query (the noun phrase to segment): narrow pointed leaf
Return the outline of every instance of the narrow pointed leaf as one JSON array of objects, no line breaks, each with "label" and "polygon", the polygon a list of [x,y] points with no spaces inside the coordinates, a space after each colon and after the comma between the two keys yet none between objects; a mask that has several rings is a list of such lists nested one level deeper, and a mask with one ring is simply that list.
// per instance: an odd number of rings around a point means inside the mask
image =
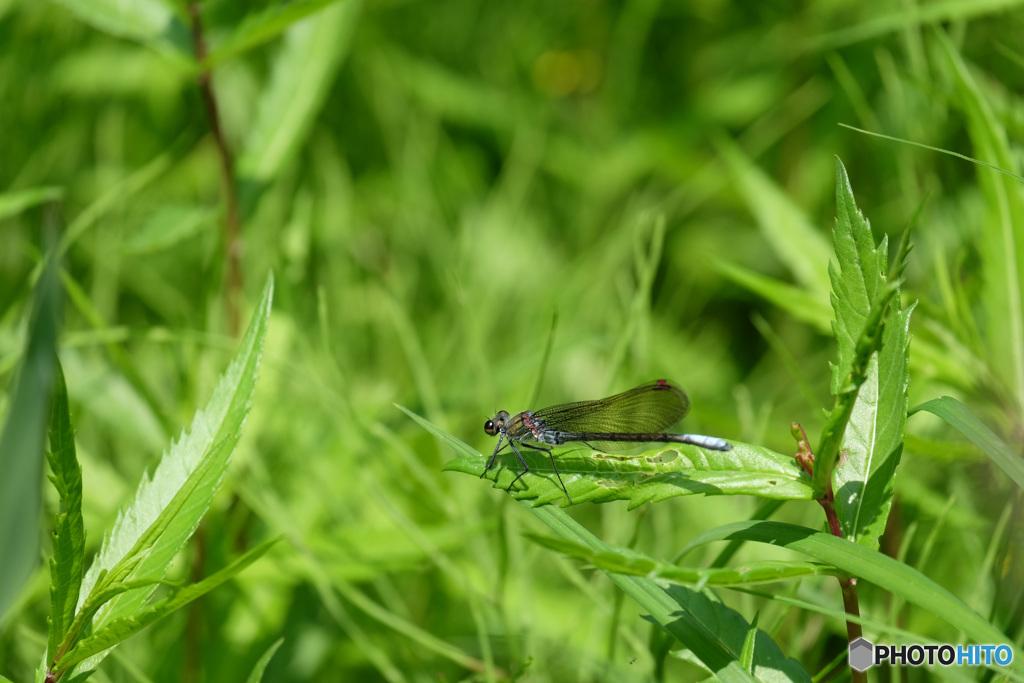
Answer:
[{"label": "narrow pointed leaf", "polygon": [[716,259],[711,263],[722,275],[791,314],[795,318],[811,325],[823,333],[831,333],[831,310],[826,299],[809,293],[806,289],[765,276],[736,264]]},{"label": "narrow pointed leaf", "polygon": [[58,199],[63,195],[63,187],[46,186],[25,190],[0,193],[0,220],[16,215],[33,206]]},{"label": "narrow pointed leaf", "polygon": [[[976,242],[981,262],[977,270],[983,287],[979,300],[985,325],[985,343],[991,355],[991,366],[998,369],[999,377],[1015,399],[1017,410],[1024,408],[1024,239],[1019,226],[1024,225],[1024,199],[1018,179],[979,168],[978,181],[989,209],[978,216]],[[966,117],[966,129],[975,148],[977,157],[1018,175],[1020,170],[1020,161],[1013,134],[1009,133],[1001,116],[994,108],[992,102],[997,95],[975,76],[952,41],[944,33],[937,33],[940,50],[946,59]]]},{"label": "narrow pointed leaf", "polygon": [[943,419],[972,442],[1017,483],[1019,487],[1024,488],[1024,460],[999,437],[961,403],[952,397],[943,397],[926,402],[914,408],[911,414],[921,411],[930,412]]},{"label": "narrow pointed leaf", "polygon": [[790,198],[729,139],[720,138],[717,145],[738,190],[747,202],[751,212],[757,219],[763,234],[779,260],[786,264],[796,280],[813,297],[820,297],[823,303],[829,290],[829,279],[824,264],[828,262],[829,252],[827,238],[808,218],[802,209]]},{"label": "narrow pointed leaf", "polygon": [[71,425],[67,391],[61,366],[58,362],[55,369],[55,388],[50,419],[48,460],[51,472],[51,479],[58,493],[60,510],[57,516],[53,537],[53,553],[50,559],[51,582],[50,586],[51,608],[48,639],[48,657],[52,658],[73,621],[83,578],[85,534],[82,512],[82,471],[77,459]]},{"label": "narrow pointed leaf", "polygon": [[[297,22],[339,1],[340,0],[295,0],[287,3],[275,3],[260,11],[255,11],[244,20],[226,41],[211,52],[200,66],[204,70],[212,69],[225,61],[272,40]],[[341,0],[341,2],[351,2],[351,0]]]},{"label": "narrow pointed leaf", "polygon": [[275,61],[268,87],[264,90],[257,107],[256,120],[246,139],[238,163],[239,177],[246,182],[262,184],[275,178],[304,142],[325,99],[348,49],[361,4],[358,0],[347,0],[337,3],[289,27]]},{"label": "narrow pointed leaf", "polygon": [[172,592],[166,597],[130,615],[113,620],[106,624],[94,634],[80,641],[76,647],[69,652],[58,671],[65,671],[72,666],[109,649],[158,620],[170,614],[219,586],[253,563],[269,550],[279,539],[274,537],[249,551],[226,567],[196,583]]},{"label": "narrow pointed leaf", "polygon": [[269,663],[280,647],[284,642],[283,636],[273,643],[261,656],[254,666],[247,679],[247,683],[261,683],[265,670]]},{"label": "narrow pointed leaf", "polygon": [[57,4],[62,5],[87,24],[112,36],[134,40],[159,50],[165,54],[176,54],[186,59],[190,56],[189,30],[172,10],[171,5],[163,0],[134,0],[127,2],[120,0],[51,0]]},{"label": "narrow pointed leaf", "polygon": [[739,586],[769,583],[790,579],[814,576],[846,576],[845,572],[826,564],[810,562],[778,561],[765,561],[745,564],[737,568],[696,568],[682,567],[666,562],[660,562],[638,552],[624,548],[612,547],[605,551],[596,551],[584,544],[527,533],[527,537],[540,545],[580,560],[600,569],[615,573],[659,579],[698,586]]},{"label": "narrow pointed leaf", "polygon": [[[197,413],[191,426],[163,457],[152,476],[144,476],[133,501],[122,510],[85,579],[82,596],[88,596],[104,570],[129,568],[126,575],[107,577],[105,581],[163,576],[172,559],[191,535],[208,508],[226,470],[232,450],[247,415],[258,372],[264,339],[267,331],[273,288],[272,276],[266,284],[238,353],[216,386],[206,407]],[[139,612],[152,592],[152,588],[129,591],[116,597],[99,610],[94,620],[92,631],[97,634],[108,624]],[[160,515],[169,507],[179,508],[169,521]],[[82,668],[94,668],[100,659],[93,657]],[[202,469],[200,481],[190,478],[198,469]],[[185,487],[191,487],[183,499],[179,494]]]},{"label": "narrow pointed leaf", "polygon": [[41,483],[47,423],[50,409],[59,315],[59,296],[55,265],[49,260],[36,289],[28,333],[26,349],[7,417],[0,435],[0,546],[3,554],[0,563],[0,620],[5,615],[38,560],[38,542],[41,535]]}]

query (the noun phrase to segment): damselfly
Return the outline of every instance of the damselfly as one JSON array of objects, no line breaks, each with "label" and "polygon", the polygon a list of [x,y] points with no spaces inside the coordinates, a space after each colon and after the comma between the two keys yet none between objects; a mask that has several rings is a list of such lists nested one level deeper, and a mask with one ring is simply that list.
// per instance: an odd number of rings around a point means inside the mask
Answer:
[{"label": "damselfly", "polygon": [[555,473],[570,503],[572,499],[560,477],[552,452],[552,447],[570,443],[578,443],[598,451],[621,448],[624,443],[662,442],[689,444],[716,451],[729,451],[733,446],[720,438],[694,434],[673,434],[664,432],[688,413],[691,403],[683,389],[669,380],[659,379],[604,399],[561,404],[535,411],[525,411],[513,416],[502,410],[485,423],[484,430],[489,435],[499,435],[499,441],[485,468],[484,474],[492,468],[504,444],[512,448],[524,469],[512,481],[507,491],[530,469],[516,445],[542,451],[549,455]]}]

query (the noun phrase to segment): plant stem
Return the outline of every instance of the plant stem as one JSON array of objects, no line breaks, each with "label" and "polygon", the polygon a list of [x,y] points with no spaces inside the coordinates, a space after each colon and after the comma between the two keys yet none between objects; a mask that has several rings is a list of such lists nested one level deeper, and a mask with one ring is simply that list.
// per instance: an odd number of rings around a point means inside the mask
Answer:
[{"label": "plant stem", "polygon": [[[202,70],[197,78],[199,88],[218,153],[222,186],[227,206],[225,219],[224,238],[226,265],[225,303],[229,332],[232,336],[237,336],[240,329],[240,302],[242,286],[240,224],[237,187],[234,176],[233,159],[222,129],[217,102],[212,86],[210,70]],[[191,20],[193,47],[197,61],[201,63],[208,56],[204,37],[199,3],[193,1],[188,7]]]},{"label": "plant stem", "polygon": [[[798,464],[809,476],[813,476],[815,456],[801,424],[793,422],[791,426],[791,432],[798,444],[798,450],[795,458]],[[856,577],[838,577],[842,593],[845,613],[859,619],[860,616]],[[833,486],[828,482],[825,494],[817,500],[825,512],[831,534],[839,538],[844,538],[835,508]],[[848,643],[862,637],[862,627],[857,621],[846,620]],[[859,672],[851,667],[852,682],[865,683],[867,679],[865,672]]]},{"label": "plant stem", "polygon": [[[234,161],[222,128],[217,102],[212,86],[211,72],[204,68],[196,78],[218,155],[222,189],[226,203],[224,234],[225,271],[224,302],[229,334],[234,337],[238,336],[240,329],[240,304],[242,285],[240,223],[237,187],[234,175]],[[200,668],[200,631],[202,624],[202,600],[197,600],[189,609],[185,643],[185,675],[188,680],[197,680]],[[191,21],[193,48],[197,62],[202,63],[208,55],[203,29],[200,6],[198,2],[192,2],[187,5]],[[195,561],[191,570],[192,581],[201,580],[204,568],[207,542],[204,523],[197,530],[195,544]]]}]

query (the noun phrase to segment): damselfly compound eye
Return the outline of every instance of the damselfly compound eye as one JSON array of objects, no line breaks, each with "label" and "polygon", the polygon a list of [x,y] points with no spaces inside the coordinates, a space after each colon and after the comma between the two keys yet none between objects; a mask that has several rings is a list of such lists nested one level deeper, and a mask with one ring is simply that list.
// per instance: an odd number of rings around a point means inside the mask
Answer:
[{"label": "damselfly compound eye", "polygon": [[488,420],[485,424],[484,429],[486,434],[492,436],[497,433],[497,427],[493,420]]}]

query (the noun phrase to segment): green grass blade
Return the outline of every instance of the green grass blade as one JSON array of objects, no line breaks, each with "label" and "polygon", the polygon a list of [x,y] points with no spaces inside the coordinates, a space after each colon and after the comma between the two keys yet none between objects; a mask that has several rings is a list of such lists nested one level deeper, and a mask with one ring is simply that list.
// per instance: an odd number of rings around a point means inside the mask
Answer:
[{"label": "green grass blade", "polygon": [[758,633],[757,624],[760,613],[755,613],[754,617],[751,621],[740,655],[741,663],[745,670],[754,671],[755,662],[754,658],[755,652],[755,646]]},{"label": "green grass blade", "polygon": [[[212,51],[200,65],[200,69],[209,70],[224,62],[273,39],[290,28],[295,23],[338,2],[338,0],[297,0],[292,2],[272,4],[262,11],[253,13],[246,18],[226,42]],[[352,0],[344,0],[343,4],[353,4]]]},{"label": "green grass blade", "polygon": [[173,12],[169,3],[162,0],[134,0],[130,2],[115,0],[51,0],[70,11],[82,21],[96,29],[113,36],[134,40],[165,53],[177,54],[183,57],[191,57],[191,45],[188,28]]},{"label": "green grass blade", "polygon": [[[289,26],[281,50],[276,58],[268,87],[264,89],[257,105],[256,119],[244,143],[237,167],[240,180],[261,185],[275,178],[305,140],[334,80],[348,49],[361,4],[356,0],[347,0],[324,9],[315,16]],[[303,8],[330,3],[293,3]],[[285,15],[286,11],[278,11],[277,15]]]},{"label": "green grass blade", "polygon": [[609,546],[608,550],[598,551],[579,543],[527,533],[526,536],[538,544],[606,571],[633,576],[640,576],[699,586],[746,586],[812,576],[846,576],[846,572],[822,563],[785,561],[764,561],[744,564],[741,568],[689,568],[655,560],[641,553],[625,548]]},{"label": "green grass blade", "polygon": [[923,411],[929,412],[943,419],[977,446],[1019,486],[1024,489],[1024,463],[1019,454],[1012,449],[996,434],[983,423],[964,405],[953,397],[941,397],[919,405],[911,410],[911,414]]},{"label": "green grass blade", "polygon": [[396,407],[452,449],[460,459],[465,458],[482,459],[481,454],[466,443],[413,412],[402,406],[396,404]]},{"label": "green grass blade", "polygon": [[[939,617],[967,635],[973,643],[1011,643],[1010,639],[950,592],[915,569],[874,550],[828,534],[793,525],[776,522],[739,522],[723,526],[701,535],[689,544],[690,548],[712,541],[743,539],[788,548],[834,566],[899,596]],[[1019,652],[1015,650],[1013,667],[1018,671],[1024,671],[1024,663]]]},{"label": "green grass blade", "polygon": [[856,132],[890,141],[921,148],[955,157],[995,171],[1024,183],[1024,177],[999,166],[950,150],[925,144],[912,140],[897,137],[863,129],[840,122],[838,125]]},{"label": "green grass blade", "polygon": [[[105,537],[102,549],[86,576],[82,593],[89,595],[103,571],[126,567],[122,561],[133,561],[125,578],[144,577],[161,577],[175,555],[191,535],[209,506],[227,467],[230,455],[249,410],[249,404],[255,385],[268,323],[273,290],[273,278],[269,277],[239,350],[216,387],[206,407],[197,413],[190,428],[165,454],[152,476],[143,478],[132,502],[122,509],[112,531]],[[114,598],[97,613],[93,630],[98,633],[107,624],[139,612],[152,590],[134,590]],[[160,515],[173,504],[182,507],[158,535]],[[130,551],[152,539],[152,545],[144,555],[132,556]],[[184,502],[178,495],[187,484],[196,487]],[[202,480],[189,482],[190,476],[201,468]],[[98,657],[86,662],[86,667],[95,667]]]},{"label": "green grass blade", "polygon": [[1021,5],[1020,0],[973,0],[967,1],[954,0],[946,2],[938,2],[909,5],[888,5],[884,11],[872,12],[863,20],[855,23],[841,22],[842,29],[812,37],[805,49],[818,52],[830,50],[857,43],[864,43],[889,33],[908,32],[920,26],[947,23],[966,23],[979,17],[1005,12]]},{"label": "green grass blade", "polygon": [[86,232],[100,223],[100,219],[106,216],[153,183],[172,167],[174,163],[186,150],[186,137],[181,137],[170,145],[161,153],[140,168],[135,170],[85,207],[69,224],[61,236],[57,250],[58,257],[62,257]]},{"label": "green grass blade", "polygon": [[283,636],[273,643],[261,656],[254,666],[247,679],[247,683],[261,683],[265,670],[270,661],[284,642]]},{"label": "green grass blade", "polygon": [[777,258],[787,266],[797,281],[814,297],[820,297],[823,302],[829,290],[829,275],[823,266],[829,259],[829,246],[826,238],[793,201],[731,141],[721,137],[718,148],[737,187],[761,227],[761,231],[771,246]]},{"label": "green grass blade", "polygon": [[0,563],[0,619],[1,621],[38,560],[38,541],[40,536],[41,486],[45,433],[50,409],[60,306],[55,264],[50,260],[37,285],[30,322],[24,358],[0,438],[0,521],[0,546],[3,550],[3,559]]},{"label": "green grass blade", "polygon": [[[747,681],[756,679],[740,664],[739,655],[749,626],[742,616],[699,593],[678,585],[664,588],[650,578],[610,573],[609,578],[649,613],[650,619],[689,648],[698,663],[720,679],[731,681]],[[531,509],[533,513],[563,539],[587,546],[598,552],[608,551],[608,546],[561,510],[548,506]],[[788,664],[785,668],[774,662],[766,665],[775,670],[786,668],[786,677],[791,680],[810,680],[795,661],[786,659],[778,652],[779,658]],[[766,653],[775,644],[763,633]],[[762,678],[767,672],[756,671],[757,678]]]},{"label": "green grass blade", "polygon": [[824,296],[819,297],[802,288],[760,274],[739,265],[713,258],[711,263],[721,274],[740,286],[745,288],[791,314],[795,318],[813,326],[822,333],[831,333],[831,310]]},{"label": "green grass blade", "polygon": [[62,370],[58,361],[55,368],[55,390],[50,418],[48,459],[51,472],[51,479],[58,493],[60,505],[53,534],[53,554],[50,560],[51,581],[50,586],[51,609],[48,638],[48,661],[52,661],[74,618],[83,577],[85,546],[85,533],[82,512],[82,470],[77,458],[70,418],[67,391]]},{"label": "green grass blade", "polygon": [[213,208],[187,204],[160,206],[151,215],[147,216],[141,226],[124,240],[122,248],[125,253],[131,255],[151,254],[165,251],[212,228],[217,218],[217,213]]},{"label": "green grass blade", "polygon": [[[987,345],[991,352],[990,366],[999,369],[998,375],[1016,401],[1016,410],[1024,409],[1024,240],[1019,227],[1024,224],[1024,200],[1019,179],[982,172],[978,179],[989,209],[980,220],[980,233],[975,239],[981,259],[979,270],[983,275],[979,302],[985,312],[982,318],[986,321]],[[979,157],[992,160],[997,166],[1013,171],[1020,168],[1019,157],[1009,134],[991,102],[998,96],[974,76],[951,40],[941,32],[937,32],[939,47],[948,61],[966,117],[966,127]]]},{"label": "green grass blade", "polygon": [[0,220],[14,216],[31,207],[50,201],[60,199],[63,194],[63,188],[50,186],[4,193],[0,193]]}]

